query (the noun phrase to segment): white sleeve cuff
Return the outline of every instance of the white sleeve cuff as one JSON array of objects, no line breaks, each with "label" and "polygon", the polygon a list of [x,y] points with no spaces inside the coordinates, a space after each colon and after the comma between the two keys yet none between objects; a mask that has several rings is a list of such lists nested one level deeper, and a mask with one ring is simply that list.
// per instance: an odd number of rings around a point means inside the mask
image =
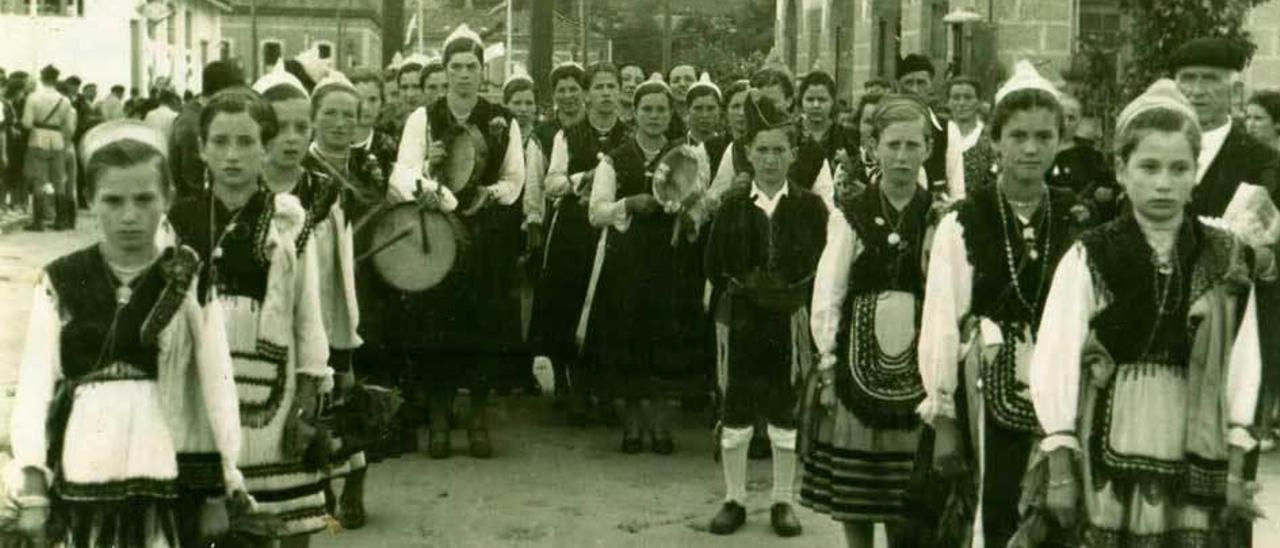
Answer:
[{"label": "white sleeve cuff", "polygon": [[834,368],[836,364],[836,356],[832,354],[822,354],[818,364],[818,369],[824,371],[830,370]]},{"label": "white sleeve cuff", "polygon": [[1040,443],[1041,451],[1046,454],[1061,448],[1066,448],[1076,452],[1081,452],[1081,446],[1075,432],[1064,432],[1047,435]]},{"label": "white sleeve cuff", "polygon": [[931,425],[935,424],[936,419],[941,418],[945,418],[956,419],[956,413],[953,394],[947,393],[937,393],[935,394],[928,394],[925,399],[917,408],[917,412],[924,422]]},{"label": "white sleeve cuff", "polygon": [[1245,451],[1252,451],[1258,444],[1257,440],[1253,436],[1246,427],[1237,426],[1233,426],[1229,428],[1227,439],[1229,445],[1243,449]]}]

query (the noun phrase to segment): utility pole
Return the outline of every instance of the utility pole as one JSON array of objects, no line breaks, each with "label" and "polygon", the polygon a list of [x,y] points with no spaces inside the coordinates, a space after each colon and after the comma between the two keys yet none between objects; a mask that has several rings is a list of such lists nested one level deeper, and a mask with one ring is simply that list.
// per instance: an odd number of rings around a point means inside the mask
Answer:
[{"label": "utility pole", "polygon": [[425,0],[418,0],[418,22],[417,29],[418,53],[425,54],[424,33],[424,28],[426,23],[425,18],[425,8],[424,4]]},{"label": "utility pole", "polygon": [[344,14],[345,0],[338,0],[336,11],[336,30],[337,38],[334,49],[334,65],[333,69],[339,71],[343,70],[342,55],[344,51],[343,43],[344,33],[343,18]]},{"label": "utility pole", "polygon": [[552,68],[552,64],[554,45],[554,0],[530,0],[530,54],[529,73],[536,83],[538,88],[537,97],[550,98],[549,74]]},{"label": "utility pole", "polygon": [[256,80],[259,76],[259,59],[258,32],[257,9],[257,0],[250,0],[251,43],[251,53],[252,57],[251,66],[252,75],[251,80]]},{"label": "utility pole", "polygon": [[579,0],[579,18],[581,30],[580,45],[582,53],[582,63],[585,65],[590,62],[589,57],[588,15],[589,11],[588,4],[590,0]]},{"label": "utility pole", "polygon": [[663,58],[663,65],[662,70],[663,74],[670,70],[672,59],[672,21],[671,0],[664,0],[663,44],[662,56]]}]

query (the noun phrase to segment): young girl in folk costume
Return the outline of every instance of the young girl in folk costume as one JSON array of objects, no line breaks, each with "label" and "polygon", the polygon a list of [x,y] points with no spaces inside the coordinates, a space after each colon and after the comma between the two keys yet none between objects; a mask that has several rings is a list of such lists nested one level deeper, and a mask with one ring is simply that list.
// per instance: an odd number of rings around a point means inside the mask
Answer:
[{"label": "young girl in folk costume", "polygon": [[106,546],[166,547],[183,545],[185,531],[199,529],[198,513],[179,513],[175,504],[179,493],[177,452],[202,443],[222,454],[214,469],[224,492],[250,504],[236,461],[240,447],[240,428],[229,354],[216,311],[206,316],[195,298],[201,260],[191,248],[157,246],[156,233],[172,192],[162,136],[138,121],[117,121],[102,124],[85,134],[81,147],[92,207],[102,229],[101,241],[48,264],[36,289],[11,423],[14,459],[5,475],[20,513],[19,528],[40,546],[45,540],[73,547]]},{"label": "young girl in folk costume", "polygon": [[[642,434],[647,433],[652,451],[666,456],[675,451],[670,428],[670,397],[689,388],[690,379],[701,377],[703,366],[710,359],[711,333],[701,305],[704,288],[701,239],[676,230],[678,224],[697,232],[700,223],[686,213],[668,214],[652,193],[654,172],[659,166],[658,160],[675,147],[686,146],[682,139],[668,142],[667,134],[673,114],[673,99],[669,88],[660,81],[650,80],[635,89],[636,132],[633,138],[609,153],[596,167],[589,203],[589,220],[594,227],[607,228],[605,250],[589,314],[586,336],[586,358],[606,368],[615,383],[615,395],[625,401],[622,451],[637,454],[645,448]],[[648,413],[642,413],[642,402],[648,402]]]},{"label": "young girl in folk costume", "polygon": [[802,531],[793,509],[796,456],[795,378],[799,377],[797,354],[809,352],[809,334],[799,329],[796,314],[804,314],[824,241],[827,210],[819,197],[787,180],[795,154],[794,127],[787,114],[754,92],[746,107],[748,130],[742,142],[753,168],[754,180],[749,191],[732,190],[721,203],[707,243],[705,266],[709,279],[724,291],[723,312],[728,326],[725,393],[720,444],[727,491],[724,505],[709,526],[713,534],[731,534],[745,523],[746,481],[748,447],[758,415],[765,415],[773,452],[773,487],[772,526],[779,536],[796,536]]},{"label": "young girl in folk costume", "polygon": [[865,193],[845,197],[829,219],[826,244],[815,282],[811,323],[820,358],[820,409],[810,413],[811,423],[803,426],[813,434],[806,457],[800,502],[843,523],[848,547],[872,547],[874,524],[883,522],[891,539],[906,510],[905,494],[913,469],[921,425],[914,409],[925,397],[917,363],[916,336],[925,285],[926,242],[931,231],[931,198],[918,181],[918,174],[930,152],[932,135],[927,109],[912,98],[891,96],[880,103],[871,119],[870,138],[882,170]]},{"label": "young girl in folk costume", "polygon": [[1159,80],[1123,110],[1117,122],[1116,169],[1133,208],[1119,218],[1086,233],[1064,256],[1054,276],[1031,365],[1030,392],[1044,436],[1035,487],[1058,525],[1080,525],[1079,545],[1093,547],[1244,546],[1224,534],[1233,517],[1256,518],[1260,513],[1251,498],[1257,487],[1242,480],[1245,454],[1257,445],[1252,431],[1261,373],[1257,312],[1251,278],[1275,279],[1275,260],[1268,244],[1245,234],[1238,236],[1187,215],[1200,145],[1200,131],[1194,110],[1171,80]]},{"label": "young girl in folk costume", "polygon": [[976,471],[980,523],[974,523],[973,536],[989,546],[1005,546],[1017,525],[1020,482],[1039,426],[1025,388],[1028,381],[1026,368],[1052,270],[1073,239],[1072,194],[1047,187],[1043,179],[1056,151],[1063,118],[1054,87],[1024,60],[997,94],[990,132],[1001,157],[1000,179],[995,186],[970,190],[966,198],[941,220],[931,248],[918,350],[920,370],[927,396],[918,411],[935,432],[934,464],[941,474],[971,480],[962,470]]},{"label": "young girl in folk costume", "polygon": [[591,66],[584,79],[587,84],[589,111],[583,122],[560,129],[554,136],[545,183],[547,194],[553,205],[543,270],[536,292],[530,339],[536,350],[550,358],[555,365],[569,372],[571,396],[568,417],[571,425],[585,425],[589,420],[588,410],[590,397],[596,396],[609,403],[601,372],[580,353],[577,333],[599,247],[600,229],[589,223],[588,202],[596,169],[602,155],[624,145],[631,135],[631,128],[619,119],[619,74],[611,63],[603,62]]},{"label": "young girl in folk costume", "polygon": [[273,108],[250,90],[227,90],[212,98],[201,114],[201,153],[212,179],[209,194],[177,203],[169,214],[179,241],[194,248],[207,265],[201,272],[200,297],[212,310],[225,309],[225,333],[233,356],[243,436],[239,461],[250,492],[257,498],[265,519],[232,520],[236,533],[281,541],[286,546],[306,546],[311,534],[324,528],[326,512],[321,482],[324,476],[314,455],[305,455],[320,394],[329,390],[334,382],[319,294],[319,275],[313,246],[297,247],[306,222],[306,212],[294,195],[269,191],[261,177],[266,150],[279,128]]},{"label": "young girl in folk costume", "polygon": [[520,247],[519,223],[511,224],[508,207],[518,202],[526,176],[520,127],[504,107],[489,102],[478,95],[483,75],[483,44],[479,36],[463,24],[445,40],[442,51],[449,83],[448,95],[427,108],[424,116],[411,115],[402,136],[394,179],[410,182],[393,185],[411,188],[419,177],[437,178],[448,153],[443,141],[451,132],[466,131],[482,139],[489,154],[482,171],[456,195],[442,194],[448,199],[456,198],[463,242],[457,262],[445,280],[426,294],[416,323],[424,327],[417,343],[431,362],[414,365],[430,372],[430,453],[433,458],[448,458],[451,454],[449,413],[453,397],[459,387],[470,388],[470,418],[466,425],[470,454],[479,459],[493,456],[486,415],[493,371],[520,343],[519,297],[510,289],[516,286],[516,268]]},{"label": "young girl in folk costume", "polygon": [[[807,74],[800,80],[798,98],[803,130],[798,139],[797,163],[793,168],[792,179],[821,191],[824,185],[831,183],[830,179],[835,172],[838,158],[852,156],[856,151],[845,148],[851,142],[842,126],[836,122],[836,83],[831,75],[818,69]],[[827,205],[834,207],[834,202]],[[825,178],[820,182],[819,177]]]},{"label": "young girl in folk costume", "polygon": [[[539,247],[525,246],[531,251],[541,252],[549,225],[546,180],[556,137],[561,129],[579,125],[587,116],[585,101],[586,71],[580,64],[569,60],[554,67],[549,76],[554,105],[551,116],[542,122],[537,119],[536,104],[531,104],[532,110],[524,106],[523,97],[534,100],[536,91],[531,78],[522,73],[513,75],[507,83],[512,85],[509,91],[504,85],[504,102],[518,120],[522,119],[517,110],[527,112],[528,122],[521,121],[521,131],[525,140],[526,182],[524,201],[525,209],[524,228],[530,243],[537,243]],[[567,360],[552,360],[556,378],[560,380],[556,390],[558,398],[567,397]],[[546,350],[535,341],[530,341],[535,354]],[[538,319],[530,318],[531,328],[533,323]],[[536,260],[540,262],[545,256],[539,256]]]}]

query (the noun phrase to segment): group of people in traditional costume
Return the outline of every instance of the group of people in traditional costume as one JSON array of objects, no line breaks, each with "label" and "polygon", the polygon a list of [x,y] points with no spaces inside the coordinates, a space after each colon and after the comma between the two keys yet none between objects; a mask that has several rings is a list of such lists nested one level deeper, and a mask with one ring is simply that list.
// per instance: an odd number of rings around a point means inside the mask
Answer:
[{"label": "group of people in traditional costume", "polygon": [[[934,67],[917,54],[900,63],[899,93],[867,93],[842,126],[834,78],[818,70],[798,79],[771,65],[723,90],[688,64],[646,80],[639,66],[561,64],[549,74],[554,111],[540,120],[535,81],[520,72],[505,81],[495,102],[483,97],[484,43],[463,26],[443,42],[440,60],[413,57],[392,74],[332,72],[313,84],[278,66],[251,86],[232,86],[200,101],[198,152],[205,173],[177,200],[166,139],[141,122],[105,122],[83,136],[81,157],[101,235],[94,244],[49,263],[36,286],[12,424],[14,459],[4,474],[21,531],[34,540],[76,546],[307,545],[332,514],[348,530],[364,525],[368,464],[417,449],[420,426],[431,458],[451,457],[453,429],[464,429],[471,457],[493,456],[487,416],[494,385],[512,360],[544,357],[570,424],[617,424],[623,453],[675,453],[676,408],[712,391],[725,497],[708,530],[731,535],[747,522],[749,458],[771,457],[770,526],[782,538],[802,534],[796,502],[841,523],[848,547],[870,547],[881,523],[892,546],[1247,546],[1256,507],[1258,385],[1279,354],[1262,332],[1276,316],[1275,189],[1280,155],[1249,138],[1229,117],[1230,88],[1246,57],[1226,39],[1198,39],[1179,48],[1170,74],[1128,105],[1117,118],[1112,164],[1093,148],[1069,146],[1080,105],[1021,61],[982,117],[983,85],[966,77],[946,82],[947,119],[923,100],[933,88]],[[460,242],[454,267],[431,289],[406,292],[365,258],[380,252],[361,231],[366,220],[400,204],[445,217]],[[451,138],[474,138],[481,161],[464,184],[447,185]]]}]

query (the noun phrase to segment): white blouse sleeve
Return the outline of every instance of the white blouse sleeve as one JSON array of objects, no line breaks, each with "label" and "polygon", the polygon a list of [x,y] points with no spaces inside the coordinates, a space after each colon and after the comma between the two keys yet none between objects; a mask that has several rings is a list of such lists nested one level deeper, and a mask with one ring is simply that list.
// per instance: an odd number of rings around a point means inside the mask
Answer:
[{"label": "white blouse sleeve", "polygon": [[824,370],[833,367],[836,361],[835,351],[837,344],[836,340],[841,319],[842,309],[848,290],[849,274],[852,264],[861,251],[861,244],[842,213],[835,211],[828,216],[826,244],[817,267],[811,309],[811,330],[819,355],[819,368]]},{"label": "white blouse sleeve", "polygon": [[814,182],[812,191],[819,196],[827,207],[827,211],[836,211],[836,206],[834,200],[835,189],[833,172],[830,161],[824,160],[821,168]]},{"label": "white blouse sleeve", "polygon": [[555,136],[551,150],[545,182],[547,194],[554,198],[558,198],[572,192],[577,182],[581,180],[583,174],[568,174],[568,165],[567,141],[563,131],[559,131]]},{"label": "white blouse sleeve", "polygon": [[1256,291],[1251,290],[1249,295],[1244,317],[1233,345],[1224,388],[1229,422],[1228,444],[1249,451],[1257,445],[1256,440],[1250,432],[1249,427],[1253,425],[1258,402],[1262,367],[1257,312]]},{"label": "white blouse sleeve", "polygon": [[616,175],[610,157],[604,157],[596,169],[589,206],[589,220],[592,225],[598,227],[612,226],[617,231],[624,232],[628,229],[631,219],[625,207],[625,199],[617,199]]},{"label": "white blouse sleeve", "polygon": [[963,232],[956,213],[952,212],[943,218],[938,226],[930,255],[922,320],[918,349],[920,373],[927,396],[917,410],[924,421],[932,424],[937,417],[956,418],[954,397],[958,384],[958,363],[961,357],[960,322],[967,315],[970,306],[973,269],[968,261]]},{"label": "white blouse sleeve", "polygon": [[508,145],[503,160],[502,170],[498,181],[489,188],[500,205],[510,205],[516,202],[519,198],[524,185],[526,168],[524,155],[523,142],[518,123],[511,123],[509,127]]},{"label": "white blouse sleeve", "polygon": [[313,246],[306,246],[302,256],[298,262],[298,271],[295,276],[296,282],[294,309],[294,339],[297,373],[313,377],[319,380],[321,385],[320,392],[327,392],[333,388],[333,371],[328,364],[329,354],[329,346],[323,322],[319,293],[319,278],[317,261]]},{"label": "white blouse sleeve", "polygon": [[737,174],[733,163],[734,150],[738,143],[732,142],[727,145],[715,174],[710,187],[707,192],[707,196],[717,204],[724,194],[730,190]]},{"label": "white blouse sleeve", "polygon": [[406,122],[400,139],[396,163],[393,168],[389,184],[402,196],[406,198],[414,196],[418,178],[424,176],[425,161],[428,151],[429,127],[427,123],[426,108],[419,108],[410,115]]},{"label": "white blouse sleeve", "polygon": [[244,479],[237,465],[241,447],[241,428],[238,399],[223,310],[220,299],[211,299],[203,311],[196,299],[198,282],[194,280],[183,306],[187,314],[194,316],[197,323],[193,323],[199,333],[195,339],[199,345],[195,358],[200,387],[206,412],[220,458],[227,493],[245,489]]},{"label": "white blouse sleeve", "polygon": [[1040,447],[1046,453],[1064,447],[1079,451],[1081,447],[1077,435],[1082,355],[1091,330],[1090,321],[1105,304],[1101,302],[1094,287],[1085,247],[1078,242],[1064,255],[1056,269],[1047,299],[1030,364],[1029,382],[1031,399],[1042,428],[1046,434]]},{"label": "white blouse sleeve", "polygon": [[523,196],[524,226],[543,223],[545,218],[545,185],[546,181],[545,158],[536,139],[530,139],[525,147],[526,168],[525,173],[525,191]]},{"label": "white blouse sleeve", "polygon": [[23,469],[30,468],[40,470],[45,474],[46,484],[52,480],[50,468],[47,462],[48,444],[46,423],[56,384],[61,376],[60,357],[60,341],[61,322],[57,295],[49,279],[43,276],[35,289],[24,349],[21,357],[14,408],[10,420],[10,434],[14,460],[8,473],[7,483],[11,486],[22,485],[13,481],[20,479]]}]

